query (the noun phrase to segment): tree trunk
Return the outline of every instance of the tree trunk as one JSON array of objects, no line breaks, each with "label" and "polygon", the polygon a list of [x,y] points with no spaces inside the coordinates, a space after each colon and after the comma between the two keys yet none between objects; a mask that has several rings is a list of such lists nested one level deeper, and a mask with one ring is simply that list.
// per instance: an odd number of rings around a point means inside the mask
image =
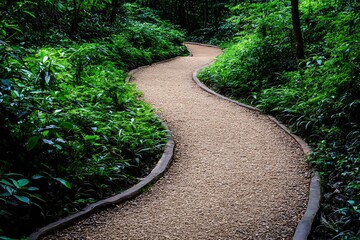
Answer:
[{"label": "tree trunk", "polygon": [[73,0],[73,17],[70,30],[70,37],[75,37],[73,36],[77,35],[78,31],[78,9],[77,0]]},{"label": "tree trunk", "polygon": [[112,25],[116,20],[117,9],[119,2],[119,0],[113,0],[112,3],[112,8],[111,15],[109,21]]},{"label": "tree trunk", "polygon": [[296,53],[296,57],[299,61],[300,60],[304,59],[304,47],[301,29],[299,11],[298,4],[298,0],[291,0],[292,12],[292,23],[293,27],[295,44]]},{"label": "tree trunk", "polygon": [[221,9],[219,0],[215,0],[215,4],[214,2],[215,5],[213,6],[214,10],[214,24],[212,25],[219,26],[219,24],[221,17],[221,13],[222,9]]},{"label": "tree trunk", "polygon": [[7,8],[8,7],[12,6],[15,2],[18,2],[15,0],[7,0],[6,3]]},{"label": "tree trunk", "polygon": [[186,15],[185,8],[184,3],[185,5],[184,1],[180,1],[182,0],[178,1],[179,19],[179,25],[185,28],[186,28]]},{"label": "tree trunk", "polygon": [[152,0],[150,8],[151,7],[152,9],[159,10],[158,1],[159,0]]},{"label": "tree trunk", "polygon": [[78,3],[78,0],[73,0],[74,11],[73,12],[73,18],[70,30],[70,37],[75,37],[78,33],[78,26],[80,13],[82,5],[84,0],[80,0]]},{"label": "tree trunk", "polygon": [[209,10],[208,0],[205,0],[205,4],[204,15],[204,24],[206,25],[208,24],[208,20]]}]

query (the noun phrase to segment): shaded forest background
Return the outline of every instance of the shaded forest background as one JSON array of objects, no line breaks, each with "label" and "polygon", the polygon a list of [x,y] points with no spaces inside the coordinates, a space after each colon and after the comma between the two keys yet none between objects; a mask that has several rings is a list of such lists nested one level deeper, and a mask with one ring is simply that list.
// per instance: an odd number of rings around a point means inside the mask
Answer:
[{"label": "shaded forest background", "polygon": [[315,152],[307,160],[322,176],[322,203],[311,237],[313,239],[358,239],[360,235],[360,56],[359,2],[355,0],[305,0],[301,1],[257,0],[234,1],[214,0],[149,0],[145,1],[99,0],[8,0],[0,3],[0,105],[0,235],[15,237],[25,236],[38,227],[79,210],[90,203],[118,192],[132,184],[149,171],[159,155],[166,140],[166,133],[150,107],[138,99],[140,95],[131,84],[124,82],[126,72],[132,68],[186,53],[181,43],[185,40],[216,44],[224,48],[224,54],[213,64],[199,74],[199,78],[206,84],[222,94],[255,106],[281,120],[310,144]]}]

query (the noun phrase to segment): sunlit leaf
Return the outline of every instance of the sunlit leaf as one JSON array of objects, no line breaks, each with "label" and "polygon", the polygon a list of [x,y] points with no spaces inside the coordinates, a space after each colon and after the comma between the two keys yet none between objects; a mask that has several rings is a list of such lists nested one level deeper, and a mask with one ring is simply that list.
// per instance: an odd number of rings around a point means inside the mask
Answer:
[{"label": "sunlit leaf", "polygon": [[21,196],[15,195],[13,196],[18,199],[20,201],[29,205],[30,205],[31,202],[29,198],[25,196]]},{"label": "sunlit leaf", "polygon": [[71,189],[71,184],[67,181],[61,178],[54,178],[54,179],[66,187],[66,188]]},{"label": "sunlit leaf", "polygon": [[34,14],[26,10],[23,10],[23,12],[30,16],[34,18],[36,18]]},{"label": "sunlit leaf", "polygon": [[21,188],[27,185],[28,183],[29,185],[29,180],[25,179],[19,179],[21,180],[17,180],[19,187]]},{"label": "sunlit leaf", "polygon": [[44,178],[45,177],[39,174],[36,174],[31,177],[31,178],[35,180]]},{"label": "sunlit leaf", "polygon": [[49,72],[45,72],[45,80],[46,84],[49,84],[50,80],[50,76]]},{"label": "sunlit leaf", "polygon": [[51,140],[47,139],[42,139],[42,141],[46,144],[52,145],[55,143]]},{"label": "sunlit leaf", "polygon": [[94,140],[98,140],[100,137],[97,135],[85,135],[84,138],[84,140],[89,141]]},{"label": "sunlit leaf", "polygon": [[0,179],[0,183],[4,184],[11,187],[14,185],[12,184],[8,181],[4,179]]}]

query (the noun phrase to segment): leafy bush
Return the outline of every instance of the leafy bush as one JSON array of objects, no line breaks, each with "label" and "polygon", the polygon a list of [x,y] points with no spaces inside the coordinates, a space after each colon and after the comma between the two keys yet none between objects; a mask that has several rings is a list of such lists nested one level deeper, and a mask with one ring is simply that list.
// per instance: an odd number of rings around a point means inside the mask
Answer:
[{"label": "leafy bush", "polygon": [[199,29],[192,32],[188,38],[189,41],[196,42],[211,44],[216,45],[222,45],[230,39],[236,34],[236,26],[233,22],[229,20],[230,21],[224,21],[217,25],[212,25],[205,27],[203,27]]},{"label": "leafy bush", "polygon": [[291,33],[288,27],[291,22],[289,18],[290,11],[286,5],[277,1],[269,1],[265,3],[243,3],[233,8],[233,16],[230,20],[239,26],[238,36],[233,39],[233,43],[215,63],[199,74],[201,80],[219,92],[255,105],[265,112],[273,115],[290,126],[293,131],[306,139],[313,148],[314,152],[309,160],[310,164],[318,170],[322,176],[323,198],[319,222],[312,234],[312,239],[357,239],[360,235],[359,229],[360,223],[360,180],[359,176],[360,160],[360,78],[360,48],[359,43],[360,35],[358,3],[350,2],[304,1],[301,6],[307,57],[298,67],[294,57]]},{"label": "leafy bush", "polygon": [[[10,211],[15,216],[19,216],[19,206],[23,207],[28,220],[45,215],[49,221],[80,209],[87,203],[107,196],[126,187],[136,179],[134,177],[143,175],[145,170],[151,166],[151,162],[161,150],[166,136],[159,121],[155,118],[150,107],[135,99],[138,95],[133,86],[124,83],[124,71],[116,69],[112,63],[82,65],[81,77],[77,77],[78,66],[71,72],[73,57],[78,61],[80,53],[73,50],[67,51],[60,49],[42,49],[37,55],[24,58],[28,66],[16,59],[8,57],[5,60],[12,69],[2,68],[7,72],[2,80],[1,105],[1,127],[2,132],[1,151],[1,179],[4,194],[2,199],[6,204],[2,205],[4,211]],[[19,190],[29,183],[36,194],[32,195],[28,192],[20,195]],[[11,229],[3,229],[14,235],[21,223],[10,225]],[[7,179],[8,172],[17,173],[12,175],[22,177]],[[2,215],[4,221],[2,226],[7,226],[8,217]],[[7,204],[14,204],[16,199],[19,204],[14,205],[14,211]],[[80,47],[79,51],[83,53],[84,49]],[[33,225],[27,224],[31,230]],[[9,52],[10,46],[5,46]]]},{"label": "leafy bush", "polygon": [[290,15],[287,7],[281,2],[275,1],[272,3],[243,3],[231,9],[235,17],[229,19],[233,24],[238,25],[241,31],[233,40],[233,44],[225,50],[223,54],[218,58],[216,62],[201,72],[199,76],[201,80],[212,87],[219,92],[247,102],[252,102],[252,99],[257,97],[258,93],[261,89],[282,83],[284,79],[279,76],[282,71],[294,69],[296,62],[292,45],[292,41],[291,28],[289,28]]},{"label": "leafy bush", "polygon": [[[118,25],[118,33],[103,38],[96,43],[66,40],[64,46],[56,46],[50,41],[48,46],[27,49],[0,41],[0,210],[0,234],[17,238],[30,233],[35,228],[82,209],[85,205],[110,196],[127,188],[149,172],[161,153],[167,138],[167,133],[149,105],[139,100],[140,93],[136,91],[135,86],[125,82],[126,71],[135,67],[174,56],[186,52],[184,46],[176,45],[183,40],[183,33],[167,23],[163,23],[153,13],[149,13],[155,22],[149,23],[141,22],[133,18]],[[130,5],[134,11],[139,7]],[[90,36],[96,36],[89,30]],[[137,10],[145,12],[150,10]]]}]

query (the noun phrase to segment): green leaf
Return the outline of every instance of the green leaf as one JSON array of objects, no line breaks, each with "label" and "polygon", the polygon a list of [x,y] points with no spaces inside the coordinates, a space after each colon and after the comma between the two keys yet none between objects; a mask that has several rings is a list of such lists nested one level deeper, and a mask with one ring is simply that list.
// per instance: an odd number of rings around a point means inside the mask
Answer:
[{"label": "green leaf", "polygon": [[0,236],[0,240],[13,240],[15,239],[11,238],[4,236]]},{"label": "green leaf", "polygon": [[94,140],[98,140],[100,137],[96,135],[85,135],[84,138],[84,140],[89,141]]},{"label": "green leaf", "polygon": [[43,131],[42,134],[44,137],[47,137],[49,133],[49,131],[47,130],[45,131]]},{"label": "green leaf", "polygon": [[37,191],[40,189],[36,187],[27,187],[29,188],[25,188],[29,191]]},{"label": "green leaf", "polygon": [[14,197],[18,199],[18,200],[22,202],[30,205],[31,202],[29,198],[25,196],[14,195]]},{"label": "green leaf", "polygon": [[65,144],[66,142],[66,141],[60,138],[55,139],[55,142],[60,143],[61,143]]},{"label": "green leaf", "polygon": [[12,196],[15,191],[13,188],[14,187],[6,186],[3,185],[2,187],[7,191],[4,193],[2,193],[2,196]]},{"label": "green leaf", "polygon": [[26,10],[23,11],[23,12],[34,18],[36,18],[34,14]]},{"label": "green leaf", "polygon": [[43,142],[46,144],[52,145],[55,143],[51,140],[45,139],[43,139]]},{"label": "green leaf", "polygon": [[20,188],[24,187],[25,186],[29,183],[29,180],[25,179],[21,179],[17,181],[18,184]]},{"label": "green leaf", "polygon": [[19,184],[16,180],[12,179],[10,179],[15,187],[18,189],[20,189],[21,188]]},{"label": "green leaf", "polygon": [[49,84],[50,80],[50,76],[49,72],[45,72],[45,80],[46,84]]},{"label": "green leaf", "polygon": [[60,125],[61,128],[65,129],[70,130],[74,129],[74,124],[71,122],[62,122]]},{"label": "green leaf", "polygon": [[1,178],[0,183],[2,183],[8,186],[13,187],[13,184],[12,184],[8,181],[4,179],[2,179]]},{"label": "green leaf", "polygon": [[14,173],[8,173],[3,175],[6,175],[4,176],[11,177],[23,177],[23,175],[22,174]]},{"label": "green leaf", "polygon": [[40,137],[38,136],[34,136],[30,137],[26,145],[27,152],[28,151],[30,151],[36,147],[40,139]]},{"label": "green leaf", "polygon": [[31,178],[35,180],[40,179],[45,177],[39,174],[36,174],[31,177]]},{"label": "green leaf", "polygon": [[54,179],[69,189],[71,189],[71,184],[67,181],[61,178],[54,178]]}]

